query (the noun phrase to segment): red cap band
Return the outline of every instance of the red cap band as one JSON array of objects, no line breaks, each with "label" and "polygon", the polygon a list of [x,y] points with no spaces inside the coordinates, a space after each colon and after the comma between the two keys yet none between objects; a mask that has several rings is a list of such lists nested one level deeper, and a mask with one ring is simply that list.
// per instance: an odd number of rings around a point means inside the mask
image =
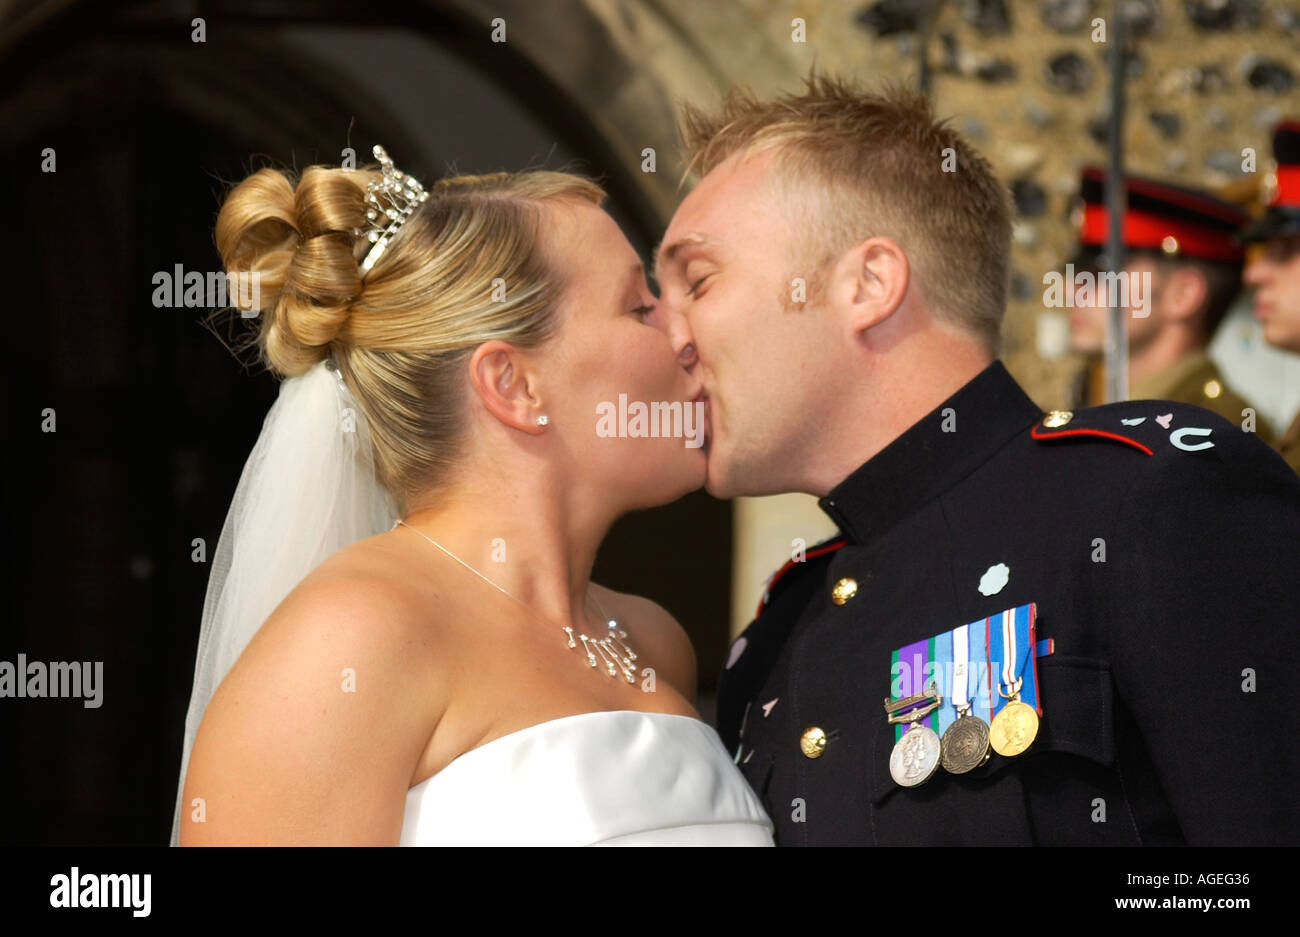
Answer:
[{"label": "red cap band", "polygon": [[1300,207],[1300,165],[1279,166],[1276,172],[1276,179],[1277,187],[1269,207]]},{"label": "red cap band", "polygon": [[[1232,242],[1228,234],[1213,232],[1189,223],[1180,223],[1146,213],[1129,210],[1124,215],[1123,237],[1125,246],[1134,249],[1162,250],[1165,237],[1173,237],[1178,243],[1177,254],[1214,261],[1235,261],[1243,258],[1243,250]],[[1105,206],[1090,204],[1084,208],[1080,239],[1083,244],[1093,246],[1105,246],[1108,236],[1108,213]],[[1279,172],[1279,190],[1281,186],[1281,176]]]}]

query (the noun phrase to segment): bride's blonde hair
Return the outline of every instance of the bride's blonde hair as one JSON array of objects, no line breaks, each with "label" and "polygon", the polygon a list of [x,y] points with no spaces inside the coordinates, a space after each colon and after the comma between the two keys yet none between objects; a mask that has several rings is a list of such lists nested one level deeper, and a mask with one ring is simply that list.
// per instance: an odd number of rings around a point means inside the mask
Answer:
[{"label": "bride's blonde hair", "polygon": [[460,418],[468,355],[480,343],[497,338],[522,347],[534,347],[554,333],[556,307],[565,287],[564,271],[551,261],[538,238],[541,204],[555,199],[578,199],[601,205],[606,192],[583,176],[550,171],[457,176],[438,180],[362,282],[357,268],[370,243],[351,232],[365,228],[366,188],[378,170],[310,166],[297,181],[291,173],[266,167],[243,179],[225,198],[215,226],[216,245],[228,274],[257,274],[261,326],[244,348],[256,346],[260,362],[283,378],[298,376],[332,355],[369,423],[376,475],[406,515],[415,495],[434,490],[456,458],[463,428]]}]

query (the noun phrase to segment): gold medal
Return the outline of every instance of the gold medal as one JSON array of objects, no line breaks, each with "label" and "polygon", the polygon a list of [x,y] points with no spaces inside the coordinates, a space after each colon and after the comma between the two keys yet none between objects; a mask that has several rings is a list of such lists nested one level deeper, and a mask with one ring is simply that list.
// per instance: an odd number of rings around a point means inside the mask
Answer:
[{"label": "gold medal", "polygon": [[1007,701],[1004,707],[992,717],[990,729],[990,743],[993,750],[1005,757],[1015,757],[1026,751],[1032,744],[1038,732],[1039,722],[1036,708],[1020,701],[1019,694],[1024,682],[1024,670],[1034,652],[1033,629],[1034,604],[1030,603],[1027,633],[1019,636],[1028,638],[1022,647],[1017,646],[1018,639],[1015,611],[1010,610],[1002,614],[1003,645],[1006,659],[1002,667],[1002,680],[998,691],[1000,696]]},{"label": "gold medal", "polygon": [[958,718],[948,727],[941,740],[941,763],[945,770],[953,774],[963,774],[985,763],[989,757],[989,726],[978,716],[959,714]]},{"label": "gold medal", "polygon": [[989,733],[989,739],[992,749],[1005,757],[1013,757],[1021,754],[1031,746],[1038,732],[1039,720],[1035,709],[1013,697],[1007,705],[997,713],[993,720]]}]

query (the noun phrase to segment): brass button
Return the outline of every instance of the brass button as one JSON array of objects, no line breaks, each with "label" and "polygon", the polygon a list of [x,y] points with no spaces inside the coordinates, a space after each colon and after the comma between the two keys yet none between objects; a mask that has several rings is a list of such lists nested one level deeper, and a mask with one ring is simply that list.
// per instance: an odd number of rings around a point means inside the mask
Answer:
[{"label": "brass button", "polygon": [[1063,410],[1052,410],[1043,418],[1042,425],[1047,428],[1057,428],[1065,425],[1073,419],[1073,411]]},{"label": "brass button", "polygon": [[813,726],[804,730],[800,738],[800,749],[805,756],[811,759],[819,758],[826,747],[827,739],[825,732],[821,728]]},{"label": "brass button", "polygon": [[835,584],[832,590],[831,597],[834,604],[838,606],[842,606],[856,594],[858,586],[855,580],[851,578],[841,578]]},{"label": "brass button", "polygon": [[1212,379],[1204,383],[1203,391],[1208,398],[1214,399],[1219,397],[1222,392],[1222,386],[1219,381]]}]

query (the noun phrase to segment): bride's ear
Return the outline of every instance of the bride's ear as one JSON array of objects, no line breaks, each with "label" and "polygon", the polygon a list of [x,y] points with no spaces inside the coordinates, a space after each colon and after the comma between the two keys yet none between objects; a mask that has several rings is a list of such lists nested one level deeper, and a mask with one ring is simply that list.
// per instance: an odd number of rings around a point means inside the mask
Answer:
[{"label": "bride's ear", "polygon": [[469,377],[475,392],[489,412],[504,424],[534,435],[541,433],[544,427],[537,425],[537,416],[543,412],[540,398],[536,392],[535,379],[528,366],[525,355],[519,348],[502,341],[496,340],[483,343],[474,350],[469,361]]}]

